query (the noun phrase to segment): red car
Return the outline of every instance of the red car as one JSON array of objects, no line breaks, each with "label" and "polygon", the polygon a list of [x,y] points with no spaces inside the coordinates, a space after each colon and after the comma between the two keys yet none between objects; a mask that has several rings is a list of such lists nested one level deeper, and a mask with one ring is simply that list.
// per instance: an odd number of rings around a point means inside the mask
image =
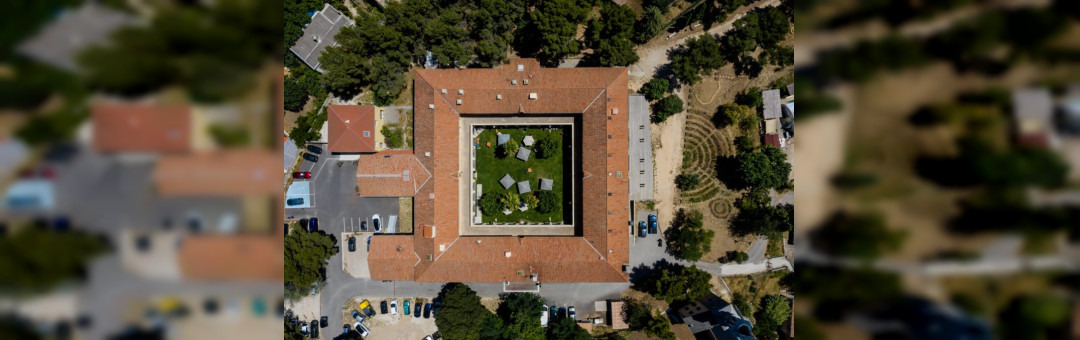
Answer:
[{"label": "red car", "polygon": [[310,179],[311,177],[311,173],[309,172],[295,172],[292,174],[294,179]]}]

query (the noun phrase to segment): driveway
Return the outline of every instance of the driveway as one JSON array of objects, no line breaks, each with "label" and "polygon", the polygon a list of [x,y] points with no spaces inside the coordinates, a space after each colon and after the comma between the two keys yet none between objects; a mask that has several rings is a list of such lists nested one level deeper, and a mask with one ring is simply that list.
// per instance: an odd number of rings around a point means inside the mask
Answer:
[{"label": "driveway", "polygon": [[309,208],[286,209],[287,220],[318,217],[321,230],[332,235],[338,235],[343,232],[359,231],[360,221],[365,221],[370,229],[372,215],[379,214],[385,224],[390,215],[398,215],[398,198],[383,198],[359,197],[355,191],[356,183],[355,177],[357,165],[352,161],[341,161],[325,152],[316,163],[304,159],[299,171],[310,171],[313,177],[308,180],[311,194],[317,207]]}]

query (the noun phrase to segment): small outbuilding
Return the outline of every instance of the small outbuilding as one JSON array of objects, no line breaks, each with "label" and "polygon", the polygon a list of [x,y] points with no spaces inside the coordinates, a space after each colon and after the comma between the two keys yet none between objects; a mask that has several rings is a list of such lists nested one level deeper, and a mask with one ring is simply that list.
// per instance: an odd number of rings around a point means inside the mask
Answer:
[{"label": "small outbuilding", "polygon": [[509,189],[515,182],[515,180],[508,174],[504,175],[500,180],[499,182],[503,187],[505,189]]},{"label": "small outbuilding", "polygon": [[530,155],[531,155],[531,150],[526,148],[521,148],[520,147],[516,155],[516,158],[522,160],[522,161],[526,161],[528,160]]},{"label": "small outbuilding", "polygon": [[542,178],[539,180],[540,186],[540,190],[544,191],[548,191],[552,190],[553,186],[553,179]]},{"label": "small outbuilding", "polygon": [[519,194],[523,194],[531,192],[531,187],[528,181],[522,181],[517,183],[518,192]]},{"label": "small outbuilding", "polygon": [[524,137],[523,141],[523,145],[526,146],[531,147],[535,142],[535,141],[532,135],[528,135]]}]

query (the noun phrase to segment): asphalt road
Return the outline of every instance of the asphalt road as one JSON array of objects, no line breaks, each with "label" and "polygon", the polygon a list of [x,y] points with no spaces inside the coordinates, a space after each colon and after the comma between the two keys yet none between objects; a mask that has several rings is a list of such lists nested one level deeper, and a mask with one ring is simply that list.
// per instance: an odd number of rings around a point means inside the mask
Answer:
[{"label": "asphalt road", "polygon": [[374,214],[379,214],[385,224],[390,215],[398,215],[398,198],[359,198],[355,190],[356,182],[355,177],[357,166],[353,161],[340,161],[324,152],[317,163],[303,160],[299,171],[311,171],[312,177],[309,181],[315,207],[310,208],[286,209],[286,216],[290,219],[299,219],[313,217],[319,217],[320,229],[331,235],[338,235],[342,232],[358,230],[361,221],[367,221],[367,226],[371,228],[371,219]]}]

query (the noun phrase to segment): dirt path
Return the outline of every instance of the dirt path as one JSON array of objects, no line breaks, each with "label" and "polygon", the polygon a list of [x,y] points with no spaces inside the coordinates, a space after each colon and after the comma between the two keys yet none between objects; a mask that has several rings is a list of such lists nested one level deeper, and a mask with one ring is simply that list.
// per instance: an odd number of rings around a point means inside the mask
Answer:
[{"label": "dirt path", "polygon": [[[667,37],[667,33],[663,32],[648,43],[636,50],[640,60],[629,68],[629,74],[631,78],[631,87],[636,88],[648,81],[655,73],[658,67],[667,63],[667,51],[684,43],[686,39],[700,35],[705,32],[702,25],[696,29],[684,30],[679,32],[670,38]],[[738,11],[721,24],[715,25],[707,32],[711,34],[721,34],[731,29],[734,22],[747,13],[750,9],[773,6],[779,6],[781,0],[766,0],[757,2],[752,5]]]},{"label": "dirt path", "polygon": [[[672,221],[677,192],[674,184],[674,180],[682,163],[683,138],[683,130],[686,119],[686,114],[677,114],[652,129],[652,141],[655,146],[654,153],[654,198],[658,215],[659,221]],[[667,223],[660,223],[661,230],[667,227]]]},{"label": "dirt path", "polygon": [[[833,114],[823,115],[798,123],[799,139],[814,141],[813,143],[797,143],[794,148],[795,157],[799,160],[799,166],[793,168],[793,177],[798,188],[794,195],[797,202],[794,223],[798,240],[811,227],[821,222],[834,207],[837,201],[836,194],[828,179],[842,167],[848,132],[852,114],[849,104],[845,104],[841,112]],[[853,94],[851,88],[841,88],[834,93],[845,103],[851,103]]]}]

